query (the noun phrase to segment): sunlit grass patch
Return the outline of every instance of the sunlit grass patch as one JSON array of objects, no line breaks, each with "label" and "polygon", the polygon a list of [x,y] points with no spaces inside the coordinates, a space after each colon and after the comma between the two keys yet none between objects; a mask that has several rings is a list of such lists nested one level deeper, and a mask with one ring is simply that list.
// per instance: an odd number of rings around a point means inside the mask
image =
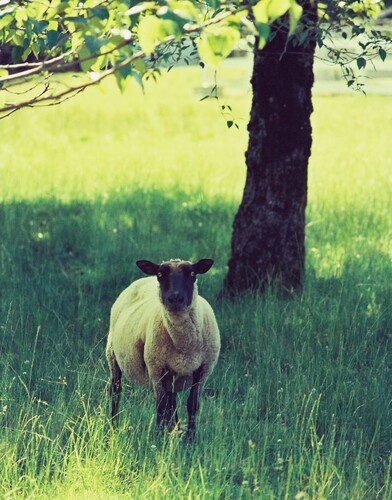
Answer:
[{"label": "sunlit grass patch", "polygon": [[21,198],[28,199],[52,196],[65,200],[104,197],[117,192],[129,192],[136,188],[170,190],[174,187],[189,192],[202,188],[205,195],[240,195],[244,173],[243,158],[249,102],[249,98],[234,98],[233,107],[244,122],[241,131],[228,130],[217,102],[213,99],[201,102],[192,89],[199,83],[197,68],[186,68],[179,72],[169,73],[157,83],[148,82],[145,95],[135,84],[122,96],[113,82],[107,82],[102,89],[90,89],[86,94],[55,108],[22,111],[5,122],[5,135],[13,140],[1,143],[1,170],[4,174],[0,194],[2,198]]}]

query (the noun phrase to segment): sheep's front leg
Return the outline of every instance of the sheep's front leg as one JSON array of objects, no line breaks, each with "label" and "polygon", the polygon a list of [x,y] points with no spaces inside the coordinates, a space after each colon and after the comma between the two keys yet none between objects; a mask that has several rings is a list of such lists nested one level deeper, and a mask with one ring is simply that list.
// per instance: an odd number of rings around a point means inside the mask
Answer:
[{"label": "sheep's front leg", "polygon": [[193,441],[195,436],[196,430],[196,415],[199,408],[199,403],[201,391],[203,386],[201,382],[203,373],[203,366],[202,366],[193,373],[193,382],[187,402],[188,418],[188,427],[186,435],[186,439],[189,441]]},{"label": "sheep's front leg", "polygon": [[175,392],[166,391],[164,387],[159,383],[158,386],[154,389],[155,395],[156,406],[157,416],[157,424],[159,429],[163,431],[166,426],[170,433],[175,427],[178,423],[177,407],[176,394]]}]

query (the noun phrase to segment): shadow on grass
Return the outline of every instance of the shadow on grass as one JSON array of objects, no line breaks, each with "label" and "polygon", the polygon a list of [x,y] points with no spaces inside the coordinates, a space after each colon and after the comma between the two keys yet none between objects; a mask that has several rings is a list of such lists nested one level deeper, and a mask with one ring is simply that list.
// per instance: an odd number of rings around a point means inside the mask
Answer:
[{"label": "shadow on grass", "polygon": [[[111,305],[122,289],[140,274],[133,262],[141,257],[156,260],[177,257],[195,259],[211,256],[216,262],[210,273],[200,279],[200,290],[215,306],[222,335],[222,356],[213,375],[213,403],[206,408],[217,417],[219,407],[227,414],[237,412],[228,427],[234,434],[238,421],[245,418],[244,429],[252,424],[260,442],[264,442],[264,424],[267,419],[279,440],[271,442],[271,447],[283,447],[281,435],[290,442],[302,436],[302,423],[320,436],[331,434],[332,444],[339,438],[343,448],[361,438],[374,445],[375,453],[386,454],[389,429],[378,422],[387,419],[386,354],[391,321],[390,296],[391,269],[388,257],[378,250],[375,233],[362,248],[363,260],[359,261],[351,251],[346,255],[339,277],[320,278],[310,267],[303,296],[284,302],[271,293],[262,298],[246,293],[236,301],[215,303],[214,298],[222,285],[230,246],[231,227],[236,205],[221,199],[206,199],[200,192],[190,196],[178,190],[168,193],[137,190],[130,194],[116,193],[103,200],[62,203],[57,200],[11,203],[0,206],[0,292],[1,296],[0,353],[2,404],[10,407],[1,424],[7,429],[22,428],[21,415],[28,420],[38,414],[48,425],[46,432],[52,437],[60,435],[65,444],[73,430],[89,423],[82,417],[91,414],[102,418],[104,430],[107,401],[105,389],[108,373],[103,355]],[[138,390],[124,398],[124,417],[149,423],[153,410],[152,397]],[[316,236],[309,234],[321,249],[331,238],[318,227]],[[314,407],[314,416],[308,412]]]},{"label": "shadow on grass", "polygon": [[119,284],[126,284],[136,273],[135,260],[139,258],[157,259],[178,257],[185,258],[214,257],[218,263],[214,270],[224,268],[228,256],[227,252],[235,206],[222,200],[207,200],[197,193],[190,199],[188,195],[179,191],[167,195],[158,191],[135,191],[130,196],[115,194],[107,199],[91,202],[74,202],[63,204],[56,200],[42,200],[32,203],[24,202],[2,205],[0,215],[2,250],[2,259],[6,275],[12,272],[14,281],[36,278],[45,285],[45,277],[56,275],[71,279],[85,275],[85,282],[89,278],[93,286],[118,280]]},{"label": "shadow on grass", "polygon": [[[159,261],[168,258],[214,258],[215,264],[208,276],[200,278],[202,293],[213,300],[220,290],[229,256],[232,221],[237,207],[234,203],[221,199],[206,199],[200,191],[189,195],[179,189],[168,192],[136,190],[130,193],[114,193],[100,200],[63,203],[56,199],[9,203],[0,206],[0,277],[1,315],[3,327],[11,326],[12,338],[31,348],[38,326],[44,327],[44,334],[60,343],[65,339],[70,351],[79,352],[79,342],[96,342],[105,335],[110,307],[120,291],[141,274],[134,264],[137,259],[143,258]],[[378,250],[378,228],[385,228],[385,221],[372,214],[350,214],[335,212],[337,231],[342,232],[343,221],[352,218],[368,221],[368,239],[361,240],[361,261],[355,254],[360,244],[351,244],[338,277],[318,278],[310,258],[304,296],[317,296],[319,301],[335,301],[340,296],[342,301],[351,302],[353,312],[359,296],[369,296],[369,317],[377,313],[377,309],[386,308],[389,300],[387,291],[392,280],[392,270],[388,256]],[[346,244],[343,235],[338,238],[328,231],[324,233],[321,226],[312,226],[308,233],[308,248]],[[345,237],[349,239],[350,224],[346,222]]]},{"label": "shadow on grass", "polygon": [[[206,199],[200,191],[189,195],[178,189],[169,192],[136,190],[130,193],[114,193],[100,200],[63,203],[56,199],[9,203],[0,206],[0,262],[2,270],[0,277],[1,313],[3,328],[11,328],[11,338],[25,346],[31,346],[39,325],[45,330],[44,335],[60,343],[65,341],[69,352],[78,353],[80,342],[96,342],[105,335],[111,305],[121,290],[141,274],[133,263],[138,259],[143,258],[159,261],[168,258],[183,258],[188,259],[215,258],[215,265],[207,277],[200,278],[202,293],[213,300],[220,290],[229,256],[232,219],[237,208],[235,203],[220,199]],[[386,285],[392,276],[389,258],[377,250],[377,240],[375,234],[367,244],[367,253],[359,266],[355,255],[347,255],[340,278],[318,279],[312,268],[308,269],[305,295],[336,298],[337,294],[342,294],[342,285],[354,288],[353,301],[362,293],[372,294],[375,309],[389,300],[385,295]],[[328,243],[330,236],[317,227],[307,238],[315,238],[318,246]],[[383,224],[372,215],[372,227]],[[345,211],[346,218],[351,216]]]},{"label": "shadow on grass", "polygon": [[49,370],[61,378],[64,370],[82,364],[86,359],[86,351],[99,343],[100,355],[105,347],[102,343],[107,331],[110,307],[122,289],[141,274],[134,263],[138,259],[162,260],[168,258],[196,259],[201,258],[214,258],[216,263],[208,278],[200,280],[200,285],[206,295],[214,296],[222,280],[228,256],[229,242],[235,206],[220,199],[216,200],[205,199],[200,192],[190,196],[178,190],[166,194],[162,192],[137,190],[129,194],[116,193],[97,201],[77,201],[62,203],[56,199],[9,203],[0,206],[0,264],[1,324],[3,336],[0,343],[3,362],[11,364],[17,371],[24,372],[32,353],[39,328],[38,346],[41,357],[46,355],[47,363],[35,367],[35,376],[45,378]]}]

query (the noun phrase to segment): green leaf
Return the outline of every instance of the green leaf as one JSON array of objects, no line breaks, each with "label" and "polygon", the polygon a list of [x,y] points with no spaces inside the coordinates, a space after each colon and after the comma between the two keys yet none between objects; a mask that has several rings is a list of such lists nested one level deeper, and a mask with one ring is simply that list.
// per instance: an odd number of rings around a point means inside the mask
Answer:
[{"label": "green leaf", "polygon": [[19,29],[13,34],[12,39],[12,45],[18,46],[22,47],[24,42],[24,38]]},{"label": "green leaf", "polygon": [[107,56],[103,56],[101,55],[94,59],[92,59],[93,64],[91,65],[90,70],[90,71],[98,73],[104,68],[107,67],[108,63],[108,58]]},{"label": "green leaf", "polygon": [[288,12],[291,6],[291,0],[260,0],[257,4],[252,7],[253,13],[257,22],[264,24],[270,24]]},{"label": "green leaf", "polygon": [[141,59],[137,59],[132,63],[133,67],[138,73],[142,75],[145,73],[146,69],[146,64],[144,60],[140,58]]},{"label": "green leaf", "polygon": [[188,18],[182,17],[173,12],[174,11],[167,10],[167,12],[166,12],[160,16],[161,19],[168,20],[175,23],[178,27],[182,29],[185,25],[185,24],[189,23],[190,19]]},{"label": "green leaf", "polygon": [[298,34],[298,41],[299,45],[302,45],[308,39],[309,35],[309,31],[308,30],[304,30]]},{"label": "green leaf", "polygon": [[144,2],[146,3],[141,3],[134,6],[129,9],[125,12],[125,15],[131,16],[140,14],[141,13],[147,10],[152,9],[156,6],[155,2]]},{"label": "green leaf", "polygon": [[32,51],[32,46],[30,45],[28,45],[26,49],[23,52],[22,57],[22,61],[27,61],[28,58]]},{"label": "green leaf", "polygon": [[107,44],[109,40],[107,39],[97,38],[89,35],[85,35],[84,38],[86,46],[91,54],[98,54],[100,53],[100,49]]},{"label": "green leaf", "polygon": [[[96,58],[92,58],[90,59],[91,54],[87,47],[83,46],[79,49],[78,54],[80,61],[80,66],[82,70],[82,71],[87,72],[90,70],[95,63],[96,62]],[[84,60],[86,58],[90,58],[86,60]]]},{"label": "green leaf", "polygon": [[27,11],[30,19],[42,19],[46,17],[46,13],[50,5],[49,0],[39,0],[41,1],[36,1],[28,3],[27,1]]},{"label": "green leaf", "polygon": [[36,42],[31,45],[31,47],[32,51],[35,57],[38,58],[40,53],[40,46],[38,42]]},{"label": "green leaf", "polygon": [[208,32],[206,30],[202,35],[198,44],[198,51],[201,59],[205,62],[213,66],[217,66],[221,59],[225,58],[229,55],[240,38],[239,30],[231,27],[224,26],[222,27],[216,27],[210,28]]},{"label": "green leaf", "polygon": [[160,36],[160,41],[164,41],[166,37],[170,36],[174,36],[177,40],[181,38],[181,34],[182,32],[179,26],[174,20],[165,19],[161,21]]},{"label": "green leaf", "polygon": [[55,47],[59,40],[61,35],[62,34],[54,30],[49,30],[47,33],[47,46],[50,50],[51,49],[54,47]]},{"label": "green leaf", "polygon": [[79,32],[75,32],[72,37],[71,39],[71,43],[72,51],[74,52],[78,52],[78,49],[84,44],[84,40],[82,36]]},{"label": "green leaf", "polygon": [[2,29],[10,25],[13,20],[14,19],[12,14],[7,14],[0,17],[0,30],[4,30]]},{"label": "green leaf", "polygon": [[273,22],[274,21],[285,14],[290,8],[291,4],[290,0],[271,0],[268,4],[267,10],[268,14],[269,22]]},{"label": "green leaf", "polygon": [[50,2],[50,7],[47,11],[47,17],[48,19],[52,19],[58,16],[59,15],[63,14],[66,9],[69,8],[69,2],[67,1],[52,0],[51,4]]},{"label": "green leaf", "polygon": [[258,32],[258,50],[262,50],[266,44],[268,40],[270,35],[271,29],[269,25],[264,23],[256,23],[256,25]]},{"label": "green leaf", "polygon": [[37,21],[38,20],[33,20],[33,30],[35,34],[40,34],[46,29],[49,24],[49,22],[45,20]]},{"label": "green leaf", "polygon": [[125,77],[124,79],[123,77],[118,70],[115,74],[116,82],[121,93],[123,93],[125,90],[127,82]]},{"label": "green leaf", "polygon": [[130,78],[129,77],[134,73],[131,66],[129,65],[120,69],[115,72],[115,76],[117,84],[121,92],[123,93],[125,89]]},{"label": "green leaf", "polygon": [[155,16],[150,15],[150,16],[143,17],[139,23],[138,30],[138,34],[140,46],[147,56],[151,55],[158,43],[164,41],[166,37],[173,35],[178,39],[181,35],[181,31],[177,24],[173,20],[165,19],[160,19]]},{"label": "green leaf", "polygon": [[105,20],[109,18],[109,13],[107,8],[103,6],[99,6],[91,9],[91,13],[96,17],[102,20]]},{"label": "green leaf", "polygon": [[64,21],[67,22],[72,23],[76,26],[80,27],[81,26],[87,26],[87,19],[82,16],[70,16],[68,17],[64,17]]},{"label": "green leaf", "polygon": [[116,73],[120,74],[122,77],[122,78],[126,79],[128,77],[132,74],[132,67],[129,65],[123,67],[119,69],[118,69]]},{"label": "green leaf", "polygon": [[144,91],[144,85],[143,81],[142,76],[139,72],[135,71],[132,71],[131,74],[132,78],[136,81],[143,91]]},{"label": "green leaf", "polygon": [[168,5],[175,15],[189,21],[196,21],[198,18],[198,13],[193,2],[186,0],[179,0],[175,1],[169,1]]},{"label": "green leaf", "polygon": [[359,57],[356,62],[357,64],[358,69],[360,70],[366,67],[366,63],[367,63],[366,59],[362,57]]},{"label": "green leaf", "polygon": [[139,42],[142,49],[147,56],[151,55],[155,48],[159,39],[160,25],[161,21],[154,16],[148,16],[142,18],[139,23],[138,28],[138,32]]},{"label": "green leaf", "polygon": [[26,9],[22,6],[19,6],[14,13],[17,26],[22,27],[24,23],[24,22],[28,20],[28,17]]},{"label": "green leaf", "polygon": [[384,49],[380,48],[379,47],[379,52],[378,52],[380,57],[382,61],[386,61],[385,60],[387,56],[387,52]]},{"label": "green leaf", "polygon": [[292,34],[294,33],[302,16],[303,8],[295,1],[297,0],[290,0],[289,16],[290,26],[289,33]]},{"label": "green leaf", "polygon": [[264,0],[260,0],[257,4],[252,7],[253,14],[257,22],[267,24],[268,22],[268,1]]},{"label": "green leaf", "polygon": [[12,62],[14,63],[18,63],[21,61],[23,53],[23,47],[19,46],[14,46],[16,47],[13,47],[11,52]]}]

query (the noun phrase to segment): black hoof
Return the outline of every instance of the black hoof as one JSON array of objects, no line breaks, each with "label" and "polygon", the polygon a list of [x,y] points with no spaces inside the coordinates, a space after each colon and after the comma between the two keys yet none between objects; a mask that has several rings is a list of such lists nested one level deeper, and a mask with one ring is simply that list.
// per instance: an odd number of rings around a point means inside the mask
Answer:
[{"label": "black hoof", "polygon": [[188,429],[185,434],[184,437],[185,441],[190,444],[191,443],[193,443],[195,439],[196,433],[195,429]]}]

